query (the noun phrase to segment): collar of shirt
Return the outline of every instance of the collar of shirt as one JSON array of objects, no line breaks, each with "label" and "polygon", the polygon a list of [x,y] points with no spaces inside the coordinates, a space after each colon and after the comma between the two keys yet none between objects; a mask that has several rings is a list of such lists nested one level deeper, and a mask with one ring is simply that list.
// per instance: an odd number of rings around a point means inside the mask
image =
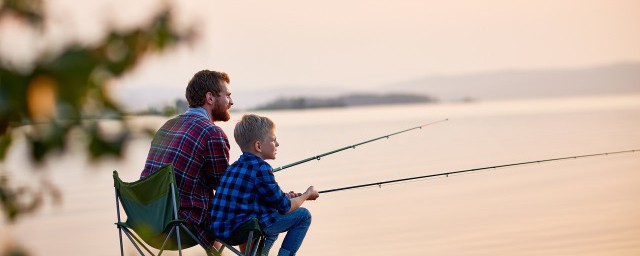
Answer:
[{"label": "collar of shirt", "polygon": [[197,107],[193,108],[189,108],[185,113],[186,114],[194,114],[202,116],[208,119],[209,120],[211,119],[209,115],[205,109],[201,107]]},{"label": "collar of shirt", "polygon": [[243,153],[240,157],[240,159],[244,159],[244,161],[251,162],[258,164],[264,164],[267,166],[271,169],[272,169],[271,165],[266,162],[266,161],[252,153],[248,152],[243,152]]},{"label": "collar of shirt", "polygon": [[257,160],[264,161],[264,160],[252,153],[248,152],[243,152],[241,156],[241,158],[247,158],[251,160]]}]

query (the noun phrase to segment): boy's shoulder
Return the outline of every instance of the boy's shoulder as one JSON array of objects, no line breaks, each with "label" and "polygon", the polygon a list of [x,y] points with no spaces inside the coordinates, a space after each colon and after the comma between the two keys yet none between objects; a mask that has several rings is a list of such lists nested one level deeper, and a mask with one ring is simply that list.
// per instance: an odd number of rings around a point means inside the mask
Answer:
[{"label": "boy's shoulder", "polygon": [[273,168],[265,161],[259,157],[250,153],[245,152],[241,155],[239,159],[229,166],[229,170],[233,169],[237,170],[256,171],[265,172],[269,172],[273,173],[272,170]]}]

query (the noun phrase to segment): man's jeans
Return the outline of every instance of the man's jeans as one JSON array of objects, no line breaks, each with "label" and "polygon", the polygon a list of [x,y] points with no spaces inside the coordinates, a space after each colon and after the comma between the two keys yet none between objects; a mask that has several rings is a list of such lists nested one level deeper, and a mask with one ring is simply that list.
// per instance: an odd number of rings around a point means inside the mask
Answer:
[{"label": "man's jeans", "polygon": [[273,244],[277,238],[279,233],[287,232],[281,247],[278,253],[278,256],[294,256],[300,247],[310,225],[311,221],[311,215],[307,209],[301,207],[290,213],[283,215],[278,215],[275,222],[269,226],[264,227],[262,231],[267,237],[264,244],[263,255],[267,255]]}]

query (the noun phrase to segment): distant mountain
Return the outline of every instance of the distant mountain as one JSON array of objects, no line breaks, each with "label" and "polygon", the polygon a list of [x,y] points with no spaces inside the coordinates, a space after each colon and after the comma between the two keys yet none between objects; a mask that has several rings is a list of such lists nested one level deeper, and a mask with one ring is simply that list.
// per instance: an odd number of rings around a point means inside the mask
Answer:
[{"label": "distant mountain", "polygon": [[[552,97],[559,97],[606,94],[640,93],[640,63],[624,63],[622,64],[610,65],[579,69],[539,70],[520,70],[480,73],[476,74],[439,76],[433,75],[407,81],[373,87],[367,90],[353,90],[347,85],[331,85],[311,87],[300,85],[294,85],[250,91],[243,91],[241,87],[232,89],[234,93],[235,110],[263,107],[283,99],[291,101],[289,105],[302,104],[318,107],[324,106],[356,105],[357,95],[384,95],[388,97],[393,94],[414,95],[427,95],[440,101],[483,100]],[[173,106],[176,99],[183,99],[184,87],[173,87],[169,89],[155,88],[151,90],[147,88],[125,88],[115,91],[124,104],[133,111],[151,108],[161,108],[168,105]],[[365,101],[394,104],[393,100],[385,103],[385,99],[366,99]],[[340,99],[342,95],[350,95],[353,97]],[[304,103],[299,100],[304,98]]]},{"label": "distant mountain", "polygon": [[395,91],[428,94],[443,100],[486,99],[530,98],[575,96],[605,94],[640,93],[640,63],[626,63],[592,68],[565,70],[506,71],[466,75],[446,76],[430,76],[405,82],[383,86],[387,88],[391,88]]},{"label": "distant mountain", "polygon": [[352,94],[343,96],[326,98],[310,97],[299,97],[279,98],[258,107],[256,109],[263,110],[294,109],[323,108],[328,107],[343,107],[369,105],[394,104],[420,103],[431,102],[435,102],[435,99],[427,96],[411,94]]},{"label": "distant mountain", "polygon": [[291,85],[289,86],[282,86],[282,87],[248,91],[243,91],[240,87],[233,92],[234,107],[238,109],[252,109],[272,103],[278,99],[312,98],[324,99],[341,97],[339,96],[351,93],[351,91],[335,86],[330,86],[328,85],[317,88],[308,88],[300,86],[295,86]]}]

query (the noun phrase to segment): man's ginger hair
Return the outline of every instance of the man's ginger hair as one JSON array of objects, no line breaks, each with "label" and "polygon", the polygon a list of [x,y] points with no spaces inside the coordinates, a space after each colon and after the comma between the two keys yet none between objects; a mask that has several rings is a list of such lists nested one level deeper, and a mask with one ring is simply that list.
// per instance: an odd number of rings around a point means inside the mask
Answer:
[{"label": "man's ginger hair", "polygon": [[199,107],[204,105],[207,92],[212,92],[214,96],[220,96],[222,86],[222,82],[230,83],[230,79],[227,73],[207,70],[203,70],[196,73],[189,82],[186,91],[185,95],[189,105],[189,107]]}]

